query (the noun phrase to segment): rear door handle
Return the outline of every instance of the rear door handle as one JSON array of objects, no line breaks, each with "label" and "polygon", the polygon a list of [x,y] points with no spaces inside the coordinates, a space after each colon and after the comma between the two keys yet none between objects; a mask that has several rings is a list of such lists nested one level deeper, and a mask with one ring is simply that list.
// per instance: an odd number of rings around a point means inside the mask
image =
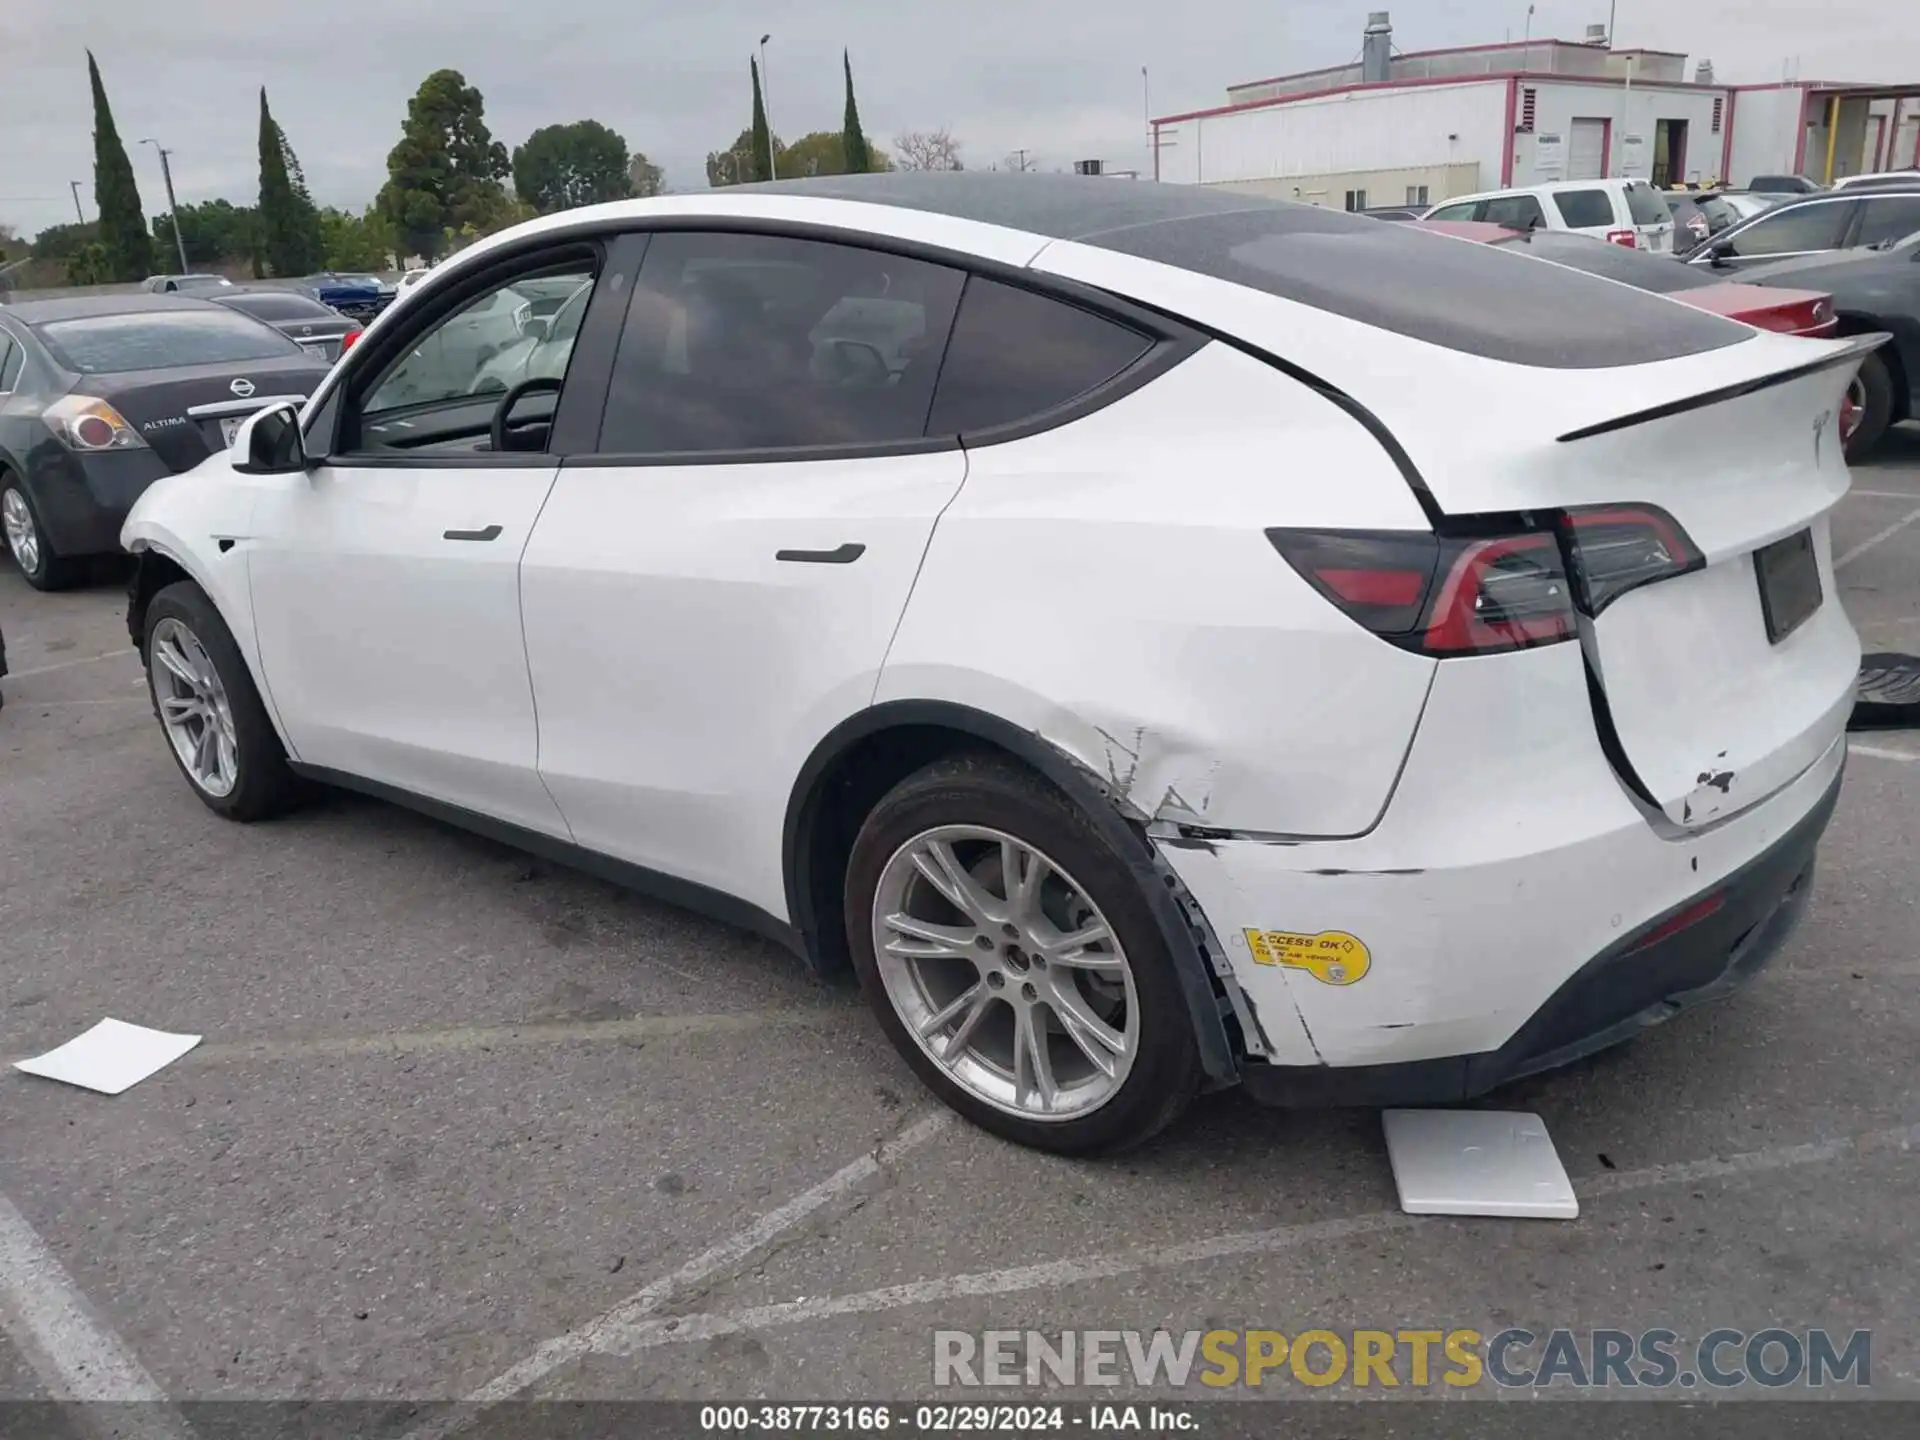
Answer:
[{"label": "rear door handle", "polygon": [[495,524],[476,530],[463,530],[451,529],[444,532],[443,538],[449,540],[482,542],[491,541],[499,537],[503,532],[502,526]]},{"label": "rear door handle", "polygon": [[847,542],[831,550],[783,549],[776,552],[776,561],[787,562],[835,564],[849,564],[861,557],[866,548],[863,544]]}]

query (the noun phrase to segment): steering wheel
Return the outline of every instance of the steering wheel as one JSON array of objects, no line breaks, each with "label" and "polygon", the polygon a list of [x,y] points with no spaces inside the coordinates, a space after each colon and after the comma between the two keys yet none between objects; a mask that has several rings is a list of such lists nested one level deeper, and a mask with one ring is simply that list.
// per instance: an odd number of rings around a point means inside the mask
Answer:
[{"label": "steering wheel", "polygon": [[562,380],[551,377],[534,377],[520,381],[507,390],[494,412],[490,426],[490,441],[493,452],[502,452],[510,449],[508,441],[511,434],[532,429],[536,425],[551,425],[553,418],[551,414],[535,419],[529,418],[516,426],[509,423],[510,413],[519,400],[528,394],[549,392],[558,393],[562,387]]}]

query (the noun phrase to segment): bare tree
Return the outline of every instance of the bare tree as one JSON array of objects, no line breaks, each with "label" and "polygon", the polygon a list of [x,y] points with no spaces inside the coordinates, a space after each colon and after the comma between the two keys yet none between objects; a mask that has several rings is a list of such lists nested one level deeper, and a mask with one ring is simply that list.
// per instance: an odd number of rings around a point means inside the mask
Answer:
[{"label": "bare tree", "polygon": [[960,146],[946,127],[931,131],[909,131],[895,137],[896,164],[902,170],[935,170],[956,171],[964,169],[960,154]]}]

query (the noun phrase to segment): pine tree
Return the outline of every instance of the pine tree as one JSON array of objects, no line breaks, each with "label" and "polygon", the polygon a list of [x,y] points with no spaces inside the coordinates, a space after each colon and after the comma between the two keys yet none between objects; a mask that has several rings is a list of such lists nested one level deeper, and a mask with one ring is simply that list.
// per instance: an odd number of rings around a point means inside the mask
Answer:
[{"label": "pine tree", "polygon": [[318,213],[307,190],[303,173],[284,133],[270,113],[265,87],[260,91],[259,153],[260,169],[259,224],[263,257],[272,274],[280,278],[309,274],[319,267],[322,247]]},{"label": "pine tree", "polygon": [[95,58],[88,50],[88,64],[94,110],[95,165],[94,188],[99,217],[98,230],[106,268],[112,280],[122,282],[137,281],[151,274],[154,266],[152,241],[132,166],[117,132]]},{"label": "pine tree", "polygon": [[752,167],[754,181],[767,181],[773,177],[773,142],[767,119],[757,61],[750,57],[750,68],[752,79],[752,124],[753,146]]},{"label": "pine tree", "polygon": [[869,173],[873,168],[873,159],[870,147],[861,126],[855,98],[848,52],[843,49],[843,67],[845,75],[845,106],[842,141],[846,174]]}]

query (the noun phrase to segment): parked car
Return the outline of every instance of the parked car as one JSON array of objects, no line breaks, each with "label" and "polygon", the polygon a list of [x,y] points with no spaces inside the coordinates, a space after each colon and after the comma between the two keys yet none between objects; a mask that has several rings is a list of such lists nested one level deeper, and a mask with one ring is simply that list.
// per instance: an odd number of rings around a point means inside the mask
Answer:
[{"label": "parked car", "polygon": [[1371,207],[1358,212],[1372,218],[1393,221],[1407,221],[1419,218],[1425,207],[1417,205],[1411,206],[1397,206]]},{"label": "parked car", "polygon": [[[128,608],[166,745],[194,794],[224,817],[263,820],[315,781],[363,789],[757,928],[829,972],[851,966],[890,1042],[945,1102],[1000,1135],[1060,1152],[1112,1150],[1163,1128],[1204,1084],[1284,1103],[1456,1101],[1618,1041],[1754,974],[1807,910],[1815,851],[1838,794],[1860,645],[1831,582],[1827,515],[1845,488],[1844,461],[1821,437],[1867,346],[1770,334],[1596,277],[1346,214],[1191,186],[1056,176],[891,172],[641,200],[542,217],[462,250],[340,360],[311,402],[254,416],[229,455],[147,491],[122,532],[138,561]],[[394,367],[531,272],[595,280],[566,373],[528,389],[389,399]],[[842,367],[827,316],[872,299],[919,309],[922,342],[899,373]],[[223,563],[215,536],[247,535],[247,564]]]},{"label": "parked car", "polygon": [[45,590],[62,588],[78,578],[88,557],[118,552],[120,527],[136,497],[162,476],[189,470],[230,441],[242,418],[275,401],[309,395],[329,368],[267,324],[205,300],[185,296],[119,295],[20,302],[0,314],[0,517],[9,550],[30,585]]},{"label": "parked car", "polygon": [[1808,195],[1822,193],[1826,187],[1806,176],[1794,174],[1790,175],[1758,175],[1751,180],[1746,188],[1754,193],[1784,195]]},{"label": "parked car", "polygon": [[1717,235],[1730,227],[1780,204],[1786,197],[1763,195],[1751,192],[1720,190],[1694,195],[1690,197],[1707,218],[1711,235]]},{"label": "parked car", "polygon": [[185,274],[181,275],[160,275],[148,277],[143,283],[143,289],[149,293],[197,293],[232,286],[232,281],[224,276],[216,274]]},{"label": "parked car", "polygon": [[372,320],[390,302],[391,297],[383,295],[380,282],[372,276],[342,274],[335,272],[323,272],[306,279],[301,285],[317,300],[344,315],[363,322]]},{"label": "parked car", "polygon": [[1879,443],[1892,423],[1920,417],[1920,233],[1892,245],[1783,260],[1743,271],[1740,278],[1758,288],[1815,287],[1831,292],[1840,325],[1850,332],[1891,334],[1892,342],[1864,359],[1846,394],[1838,421],[1849,460],[1863,457]]},{"label": "parked car", "polygon": [[1900,190],[1869,190],[1818,195],[1777,205],[1722,232],[1687,258],[1687,263],[1719,269],[1739,269],[1795,256],[1871,246],[1896,241],[1920,228],[1920,187]]},{"label": "parked car", "polygon": [[1672,299],[1765,330],[1811,338],[1826,338],[1836,333],[1838,322],[1831,296],[1819,291],[1756,286],[1718,279],[1711,271],[1673,264],[1664,257],[1630,251],[1586,236],[1545,230],[1515,231],[1492,225],[1450,222],[1418,222],[1418,228],[1501,247],[1512,253],[1550,261]]},{"label": "parked car", "polygon": [[1903,169],[1881,172],[1873,172],[1836,179],[1832,187],[1835,191],[1865,188],[1879,188],[1887,186],[1920,186],[1920,167],[1908,167]]},{"label": "parked car", "polygon": [[1660,193],[1643,180],[1614,178],[1550,183],[1458,198],[1429,208],[1422,217],[1429,220],[1470,221],[1498,224],[1517,229],[1540,228],[1575,231],[1626,247],[1671,254],[1674,247],[1674,221]]},{"label": "parked car", "polygon": [[1672,248],[1675,254],[1683,255],[1708,239],[1712,231],[1711,223],[1693,195],[1683,192],[1666,192],[1663,197],[1674,224],[1674,242]]},{"label": "parked car", "polygon": [[236,287],[204,297],[271,325],[315,358],[331,362],[353,344],[363,329],[360,323],[305,295],[284,289]]}]

